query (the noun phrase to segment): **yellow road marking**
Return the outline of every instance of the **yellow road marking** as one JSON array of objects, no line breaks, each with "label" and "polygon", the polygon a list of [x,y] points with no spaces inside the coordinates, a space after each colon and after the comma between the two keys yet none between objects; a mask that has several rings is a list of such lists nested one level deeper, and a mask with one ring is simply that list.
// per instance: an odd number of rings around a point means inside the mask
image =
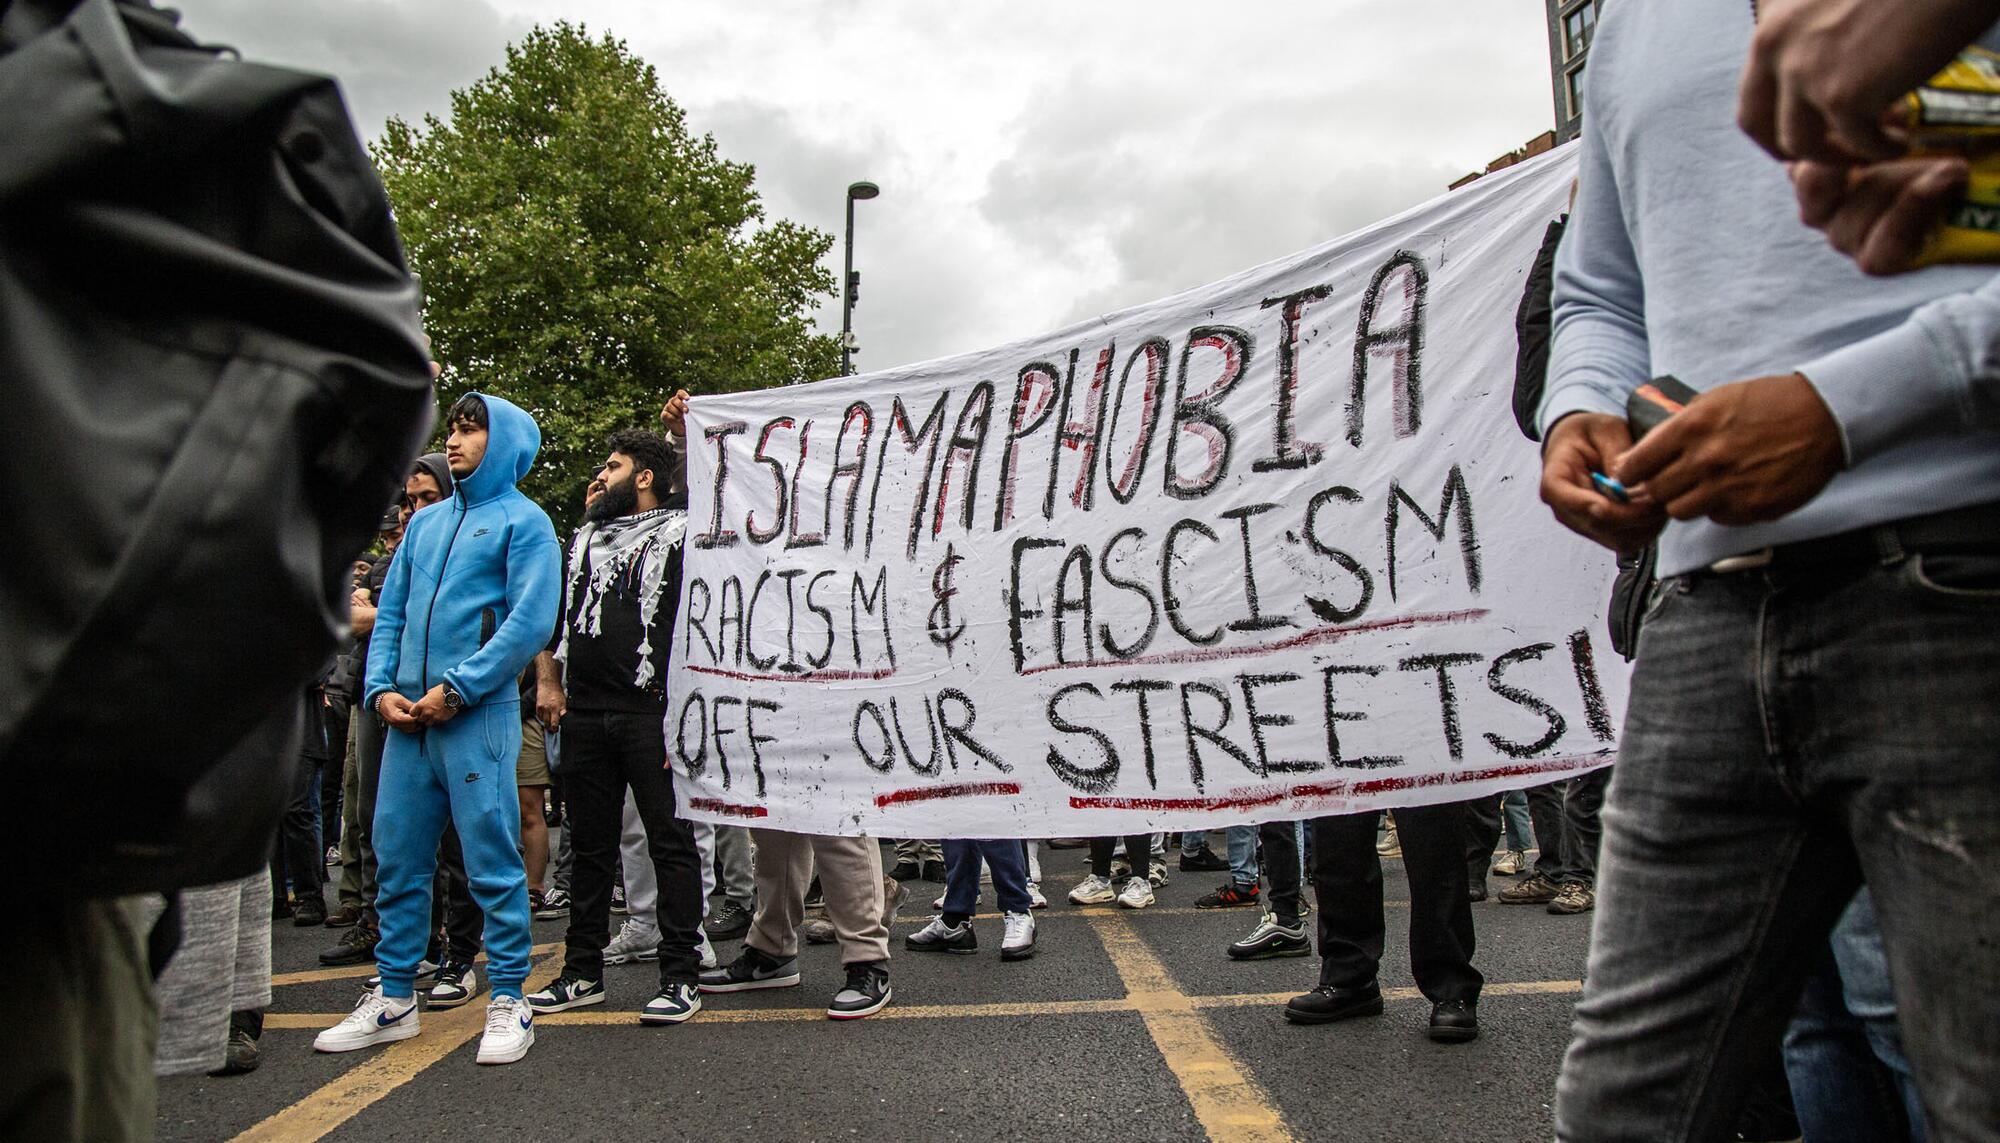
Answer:
[{"label": "yellow road marking", "polygon": [[[1482,987],[1481,999],[1497,996],[1560,995],[1581,993],[1582,981],[1538,981],[1534,982],[1489,983]],[[1300,994],[1298,990],[1283,992],[1188,997],[1190,1003],[1197,1008],[1251,1007],[1269,1004],[1280,1005]],[[1391,1002],[1423,999],[1421,992],[1414,987],[1382,988],[1383,1000]]]},{"label": "yellow road marking", "polygon": [[1160,1052],[1182,1088],[1207,1136],[1219,1143],[1288,1143],[1295,1138],[1266,1091],[1233,1060],[1187,996],[1182,995],[1165,965],[1122,915],[1094,915],[1090,922],[1125,987],[1131,1008],[1139,1013]]},{"label": "yellow road marking", "polygon": [[[272,978],[273,987],[321,982],[343,979],[365,979],[376,975],[376,966],[372,961],[363,965],[275,974]],[[533,946],[531,956],[543,956],[564,948],[560,943],[547,943]],[[478,963],[484,963],[487,959],[482,951],[474,960]]]},{"label": "yellow road marking", "polygon": [[[890,1006],[870,1019],[1005,1018],[1053,1015],[1139,1012],[1139,1006],[1129,998],[953,1005]],[[706,1023],[814,1022],[826,1020],[823,1008],[721,1009],[706,1006],[695,1022]],[[620,1011],[597,1008],[537,1017],[538,1026],[619,1026],[638,1023],[638,1010]],[[1188,1005],[1197,1009],[1279,1005],[1299,994],[1299,990],[1281,992],[1187,996]],[[1577,994],[1582,988],[1581,981],[1533,981],[1486,984],[1481,997]],[[269,1029],[316,1030],[336,1024],[346,1013],[275,1013],[266,1015],[264,1026]],[[1383,989],[1384,1001],[1397,1002],[1422,999],[1421,993],[1413,987]]]},{"label": "yellow road marking", "polygon": [[[485,1007],[475,1001],[426,1021],[420,1036],[388,1046],[345,1072],[293,1105],[270,1116],[236,1137],[236,1143],[309,1143],[324,1137],[484,1031]],[[523,991],[536,991],[555,975],[556,960],[552,957],[533,972]],[[344,1013],[325,1018],[313,1027],[327,1027],[344,1017]],[[267,1027],[285,1027],[273,1017],[267,1019]]]}]

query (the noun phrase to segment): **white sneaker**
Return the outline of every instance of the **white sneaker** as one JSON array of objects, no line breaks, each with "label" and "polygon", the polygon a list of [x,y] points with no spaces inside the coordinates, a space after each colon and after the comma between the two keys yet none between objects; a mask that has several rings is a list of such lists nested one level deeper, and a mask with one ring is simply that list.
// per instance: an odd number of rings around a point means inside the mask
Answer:
[{"label": "white sneaker", "polygon": [[1049,907],[1049,903],[1036,882],[1029,882],[1028,887],[1028,894],[1032,909],[1045,909]]},{"label": "white sneaker", "polygon": [[1068,896],[1071,903],[1078,905],[1103,904],[1114,900],[1117,894],[1110,881],[1092,873],[1071,890]]},{"label": "white sneaker", "polygon": [[486,1023],[477,1056],[477,1063],[484,1065],[508,1064],[522,1059],[535,1041],[532,1011],[520,998],[500,996],[489,1003]]},{"label": "white sneaker", "polygon": [[716,969],[719,965],[719,960],[706,931],[699,933],[699,941],[697,946],[700,968],[705,969]]},{"label": "white sneaker", "polygon": [[1035,950],[1036,922],[1030,913],[1004,913],[1004,933],[1001,955],[1003,961],[1023,960],[1033,956]]},{"label": "white sneaker", "polygon": [[1117,903],[1122,907],[1136,909],[1147,907],[1155,903],[1156,897],[1152,886],[1146,877],[1134,876],[1127,879],[1124,890],[1117,895]]},{"label": "white sneaker", "polygon": [[394,1002],[386,998],[378,987],[364,994],[354,1011],[337,1025],[320,1033],[314,1041],[314,1050],[324,1053],[341,1053],[412,1038],[420,1032],[420,1014],[414,995]]},{"label": "white sneaker", "polygon": [[659,928],[635,919],[628,919],[603,951],[603,962],[607,965],[620,965],[646,959],[646,953],[656,953],[661,941]]}]

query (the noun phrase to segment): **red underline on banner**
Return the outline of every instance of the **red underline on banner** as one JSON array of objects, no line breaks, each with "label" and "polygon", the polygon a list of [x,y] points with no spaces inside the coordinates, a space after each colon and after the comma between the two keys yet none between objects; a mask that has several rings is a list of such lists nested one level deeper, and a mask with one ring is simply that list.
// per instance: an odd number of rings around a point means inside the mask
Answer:
[{"label": "red underline on banner", "polygon": [[1195,649],[1160,653],[1132,658],[1042,665],[1021,670],[1022,677],[1049,671],[1084,669],[1125,668],[1154,665],[1173,665],[1215,661],[1254,656],[1302,647],[1337,642],[1352,635],[1474,621],[1489,615],[1488,609],[1468,609],[1457,611],[1421,614],[1349,625],[1321,627],[1275,643],[1249,647]]},{"label": "red underline on banner", "polygon": [[869,671],[856,671],[840,670],[793,674],[789,673],[766,674],[739,672],[719,668],[689,665],[685,668],[691,672],[722,677],[743,682],[788,682],[805,683],[861,681],[877,681],[892,678],[896,673],[894,667]]},{"label": "red underline on banner", "polygon": [[874,799],[878,808],[885,808],[895,805],[968,796],[1001,795],[1019,795],[1023,788],[1015,782],[991,782],[987,783],[971,783],[943,786],[910,788],[879,795]]},{"label": "red underline on banner", "polygon": [[1460,773],[1426,774],[1348,782],[1297,785],[1276,790],[1236,791],[1226,795],[1188,798],[1110,797],[1071,796],[1070,808],[1155,811],[1250,809],[1273,805],[1290,800],[1353,796],[1550,774],[1593,767],[1616,757],[1609,752],[1562,757]]},{"label": "red underline on banner", "polygon": [[765,807],[729,803],[716,799],[701,797],[689,798],[689,808],[737,817],[750,818],[763,818],[768,816],[769,812]]}]

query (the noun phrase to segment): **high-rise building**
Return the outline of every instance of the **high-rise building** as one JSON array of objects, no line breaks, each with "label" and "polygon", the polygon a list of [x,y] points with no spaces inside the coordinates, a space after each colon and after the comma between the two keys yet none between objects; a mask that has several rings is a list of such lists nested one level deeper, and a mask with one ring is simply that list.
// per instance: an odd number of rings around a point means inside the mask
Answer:
[{"label": "high-rise building", "polygon": [[1576,137],[1580,130],[1583,110],[1583,75],[1602,0],[1545,0],[1547,15],[1552,71],[1552,83],[1557,141],[1566,142]]}]

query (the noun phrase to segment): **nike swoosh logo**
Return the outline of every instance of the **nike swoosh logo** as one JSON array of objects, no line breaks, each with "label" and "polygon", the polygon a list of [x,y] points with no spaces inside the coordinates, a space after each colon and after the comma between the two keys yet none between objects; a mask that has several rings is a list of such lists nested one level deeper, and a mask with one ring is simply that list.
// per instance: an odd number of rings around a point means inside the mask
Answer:
[{"label": "nike swoosh logo", "polygon": [[392,1016],[386,1011],[378,1015],[377,1022],[380,1027],[389,1027],[398,1023],[414,1009],[410,1009]]},{"label": "nike swoosh logo", "polygon": [[463,779],[467,783],[471,783],[480,779],[482,775],[475,773],[470,773]]},{"label": "nike swoosh logo", "polygon": [[473,534],[473,538],[477,538],[489,534],[490,529],[486,528],[478,528]]},{"label": "nike swoosh logo", "polygon": [[524,1015],[520,1020],[520,1027],[524,1030],[531,1029],[532,1018]]}]

